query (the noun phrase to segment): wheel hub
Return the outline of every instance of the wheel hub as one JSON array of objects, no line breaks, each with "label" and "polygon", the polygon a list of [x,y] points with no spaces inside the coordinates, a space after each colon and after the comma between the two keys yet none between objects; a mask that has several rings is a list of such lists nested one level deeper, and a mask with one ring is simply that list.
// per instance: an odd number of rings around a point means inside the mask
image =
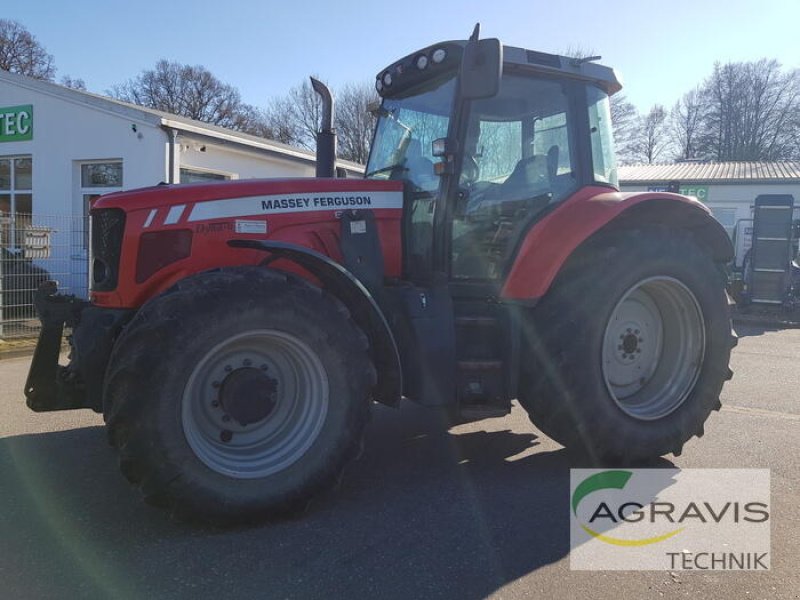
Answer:
[{"label": "wheel hub", "polygon": [[623,336],[623,351],[628,354],[633,354],[637,349],[639,342],[639,338],[635,334],[629,333]]},{"label": "wheel hub", "polygon": [[626,292],[612,311],[604,339],[602,357],[603,373],[608,390],[619,407],[628,415],[641,420],[654,420],[667,415],[683,403],[694,385],[701,368],[705,344],[703,315],[696,298],[684,284],[675,279],[661,276],[644,279]]},{"label": "wheel hub", "polygon": [[318,354],[303,340],[287,332],[271,329],[258,329],[239,333],[221,341],[198,360],[185,386],[182,399],[182,423],[187,442],[199,460],[218,473],[235,478],[248,479],[265,477],[283,470],[301,458],[314,443],[322,429],[328,412],[328,376]]},{"label": "wheel hub", "polygon": [[243,426],[262,421],[274,412],[277,396],[278,382],[269,376],[261,370],[251,367],[244,367],[235,370],[226,376],[220,387],[219,398],[220,405],[226,414]]}]

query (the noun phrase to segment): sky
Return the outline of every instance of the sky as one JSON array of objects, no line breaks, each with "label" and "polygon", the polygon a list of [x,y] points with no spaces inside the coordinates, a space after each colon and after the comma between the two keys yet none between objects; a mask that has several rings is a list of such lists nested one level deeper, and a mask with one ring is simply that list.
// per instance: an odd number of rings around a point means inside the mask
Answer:
[{"label": "sky", "polygon": [[244,101],[260,107],[315,73],[335,88],[349,82],[373,82],[376,73],[396,59],[437,41],[468,38],[476,21],[481,23],[481,37],[497,37],[505,44],[557,54],[574,48],[603,57],[602,63],[615,68],[622,77],[626,98],[644,112],[657,102],[669,106],[709,75],[716,61],[751,61],[764,57],[778,59],[785,67],[800,68],[800,0],[593,0],[471,0],[333,1],[279,0],[210,2],[206,0],[93,0],[8,0],[0,11],[0,18],[17,20],[30,30],[54,57],[58,75],[84,79],[90,91],[101,93],[153,66],[161,58],[205,66],[220,79],[239,88]]}]

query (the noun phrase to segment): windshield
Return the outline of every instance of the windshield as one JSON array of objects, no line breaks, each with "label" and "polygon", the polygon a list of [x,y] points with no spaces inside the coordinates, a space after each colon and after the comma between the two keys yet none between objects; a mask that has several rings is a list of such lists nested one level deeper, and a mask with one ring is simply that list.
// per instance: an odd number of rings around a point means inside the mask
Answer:
[{"label": "windshield", "polygon": [[438,186],[439,179],[434,173],[431,147],[433,140],[447,136],[455,79],[451,78],[433,88],[414,96],[384,100],[380,109],[378,122],[365,177],[372,179],[392,179],[408,181],[421,191],[434,191]]}]

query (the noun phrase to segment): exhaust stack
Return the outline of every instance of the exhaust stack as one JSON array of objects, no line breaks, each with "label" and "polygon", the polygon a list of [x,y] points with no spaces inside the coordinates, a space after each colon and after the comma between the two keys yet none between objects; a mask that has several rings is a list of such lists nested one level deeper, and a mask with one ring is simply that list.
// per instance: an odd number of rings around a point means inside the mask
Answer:
[{"label": "exhaust stack", "polygon": [[336,143],[336,133],[333,125],[334,103],[333,97],[327,86],[311,76],[311,86],[320,97],[323,105],[323,111],[320,128],[317,134],[316,163],[316,178],[330,178],[335,177]]}]

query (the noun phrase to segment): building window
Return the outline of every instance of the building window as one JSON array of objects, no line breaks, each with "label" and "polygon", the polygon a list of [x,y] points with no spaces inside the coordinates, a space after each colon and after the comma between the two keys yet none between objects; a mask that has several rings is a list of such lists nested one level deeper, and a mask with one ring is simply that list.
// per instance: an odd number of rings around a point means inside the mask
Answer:
[{"label": "building window", "polygon": [[17,233],[31,224],[32,202],[32,160],[30,156],[18,156],[16,157],[0,157],[0,222],[2,226],[0,230],[0,246],[8,248],[16,248],[23,240],[23,236]]},{"label": "building window", "polygon": [[123,171],[121,162],[99,162],[97,163],[87,163],[81,165],[81,185],[85,188],[121,188],[123,184]]},{"label": "building window", "polygon": [[193,169],[181,168],[180,171],[180,183],[205,183],[209,182],[230,180],[231,176],[227,174],[219,173],[208,171],[201,171]]},{"label": "building window", "polygon": [[[93,161],[80,164],[81,189],[80,191],[83,202],[83,216],[88,216],[90,210],[96,200],[102,195],[122,190],[123,182],[123,161]],[[83,245],[86,250],[89,246],[89,227],[84,225],[83,238]]]}]

